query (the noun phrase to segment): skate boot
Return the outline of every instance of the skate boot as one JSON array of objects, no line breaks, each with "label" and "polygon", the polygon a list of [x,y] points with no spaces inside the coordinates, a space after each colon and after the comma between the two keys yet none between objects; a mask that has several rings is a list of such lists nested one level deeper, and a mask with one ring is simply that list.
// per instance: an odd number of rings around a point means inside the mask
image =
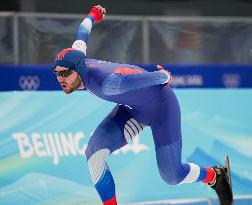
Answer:
[{"label": "skate boot", "polygon": [[225,168],[219,165],[215,166],[213,168],[216,174],[216,179],[214,183],[212,184],[208,184],[212,187],[211,188],[215,190],[218,196],[220,203],[220,205],[232,205],[233,203],[233,196],[231,184],[229,182],[229,177],[227,168]]}]

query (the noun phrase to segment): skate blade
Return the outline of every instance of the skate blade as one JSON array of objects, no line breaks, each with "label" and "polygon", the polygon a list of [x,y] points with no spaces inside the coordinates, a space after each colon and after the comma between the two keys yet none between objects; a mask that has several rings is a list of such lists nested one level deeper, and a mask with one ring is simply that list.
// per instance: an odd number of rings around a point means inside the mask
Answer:
[{"label": "skate blade", "polygon": [[[228,155],[225,155],[224,159],[225,163],[225,168],[227,175],[228,181],[230,185],[232,194],[233,195],[232,181],[231,176],[230,161]],[[234,205],[234,202],[231,203]]]}]

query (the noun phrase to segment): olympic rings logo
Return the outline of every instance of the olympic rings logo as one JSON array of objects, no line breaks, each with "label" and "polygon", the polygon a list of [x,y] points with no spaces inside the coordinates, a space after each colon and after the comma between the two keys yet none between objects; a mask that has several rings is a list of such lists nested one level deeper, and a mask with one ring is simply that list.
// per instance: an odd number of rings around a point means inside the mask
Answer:
[{"label": "olympic rings logo", "polygon": [[29,76],[21,76],[19,79],[19,83],[20,87],[24,90],[37,90],[40,85],[40,80],[38,76],[33,76],[27,75]]}]

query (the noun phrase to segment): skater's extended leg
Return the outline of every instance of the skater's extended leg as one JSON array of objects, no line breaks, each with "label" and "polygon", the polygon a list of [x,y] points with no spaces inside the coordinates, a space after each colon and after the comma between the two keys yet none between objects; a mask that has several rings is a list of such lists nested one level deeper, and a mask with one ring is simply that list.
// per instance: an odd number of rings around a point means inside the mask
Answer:
[{"label": "skater's extended leg", "polygon": [[151,127],[154,139],[155,145],[157,162],[160,174],[163,180],[170,184],[174,184],[191,183],[199,181],[202,181],[206,183],[209,183],[215,179],[215,173],[213,169],[204,167],[200,167],[199,165],[192,163],[182,163],[181,158],[182,141],[181,134],[181,128],[180,109],[176,97],[171,89],[167,89],[166,93],[168,96],[167,101],[160,103],[157,107],[156,113],[159,113],[154,118],[153,122],[151,123]]},{"label": "skater's extended leg", "polygon": [[172,91],[168,89],[166,94],[170,96],[167,101],[157,107],[160,109],[156,112],[159,113],[151,125],[152,130],[155,144],[157,163],[161,177],[169,184],[176,184],[191,183],[201,181],[204,183],[208,183],[216,192],[220,201],[220,205],[231,205],[233,200],[231,187],[227,179],[226,172],[224,168],[220,166],[216,166],[212,168],[204,167],[200,167],[199,165],[192,163],[181,163],[181,156],[182,143],[181,132],[180,109],[176,98]]}]

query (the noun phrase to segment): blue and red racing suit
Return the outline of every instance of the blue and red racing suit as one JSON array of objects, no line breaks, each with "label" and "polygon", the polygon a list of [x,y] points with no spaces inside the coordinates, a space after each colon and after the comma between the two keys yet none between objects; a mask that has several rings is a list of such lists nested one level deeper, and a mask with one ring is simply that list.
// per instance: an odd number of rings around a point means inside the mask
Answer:
[{"label": "blue and red racing suit", "polygon": [[213,169],[201,167],[192,163],[181,163],[181,156],[182,143],[181,130],[181,117],[180,108],[176,96],[168,83],[171,76],[167,72],[160,70],[149,72],[135,65],[113,63],[92,59],[86,59],[86,49],[89,36],[91,29],[95,22],[99,20],[99,13],[94,6],[91,11],[81,24],[76,35],[72,48],[61,51],[57,56],[55,62],[55,66],[60,65],[70,68],[78,72],[83,82],[86,90],[100,98],[117,104],[104,120],[99,125],[91,137],[86,150],[86,155],[91,176],[95,186],[104,204],[109,205],[116,204],[115,187],[113,178],[106,162],[106,158],[114,151],[122,147],[128,143],[147,126],[151,127],[155,145],[157,163],[160,174],[163,180],[170,184],[192,183],[197,181],[210,182],[214,176]]}]

